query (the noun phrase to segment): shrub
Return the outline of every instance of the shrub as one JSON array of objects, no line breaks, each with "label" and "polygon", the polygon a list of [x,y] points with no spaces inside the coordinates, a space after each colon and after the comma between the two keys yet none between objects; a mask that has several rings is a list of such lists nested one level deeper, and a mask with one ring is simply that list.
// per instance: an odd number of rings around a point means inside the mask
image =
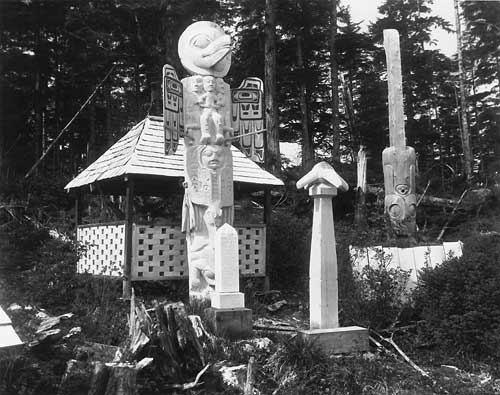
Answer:
[{"label": "shrub", "polygon": [[500,245],[498,237],[475,236],[465,240],[463,257],[450,259],[434,269],[427,268],[421,274],[419,283],[415,292],[415,305],[421,316],[427,322],[427,329],[425,335],[444,347],[452,347],[462,353],[479,357],[500,357]]},{"label": "shrub", "polygon": [[360,271],[353,271],[351,276],[346,273],[343,267],[344,273],[341,277],[344,282],[340,295],[340,312],[342,325],[356,324],[376,329],[383,329],[396,322],[405,305],[407,298],[406,286],[410,273],[399,268],[389,268],[390,258],[385,257],[382,250],[379,255],[379,265],[364,266]]}]

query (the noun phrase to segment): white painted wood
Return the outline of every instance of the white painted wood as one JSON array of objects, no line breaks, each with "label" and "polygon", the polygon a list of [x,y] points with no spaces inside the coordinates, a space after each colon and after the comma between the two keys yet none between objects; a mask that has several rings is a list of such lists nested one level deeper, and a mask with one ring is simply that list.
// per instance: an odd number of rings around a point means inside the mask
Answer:
[{"label": "white painted wood", "polygon": [[386,268],[389,269],[395,269],[400,267],[399,258],[399,248],[393,247],[383,248],[386,264]]},{"label": "white painted wood", "polygon": [[446,258],[447,259],[455,257],[459,257],[462,256],[462,247],[463,243],[460,241],[456,242],[443,242],[443,246]]},{"label": "white painted wood", "polygon": [[409,289],[413,288],[416,284],[421,270],[426,267],[436,267],[451,256],[458,257],[462,256],[462,241],[456,242],[444,242],[443,245],[425,246],[421,246],[410,248],[380,247],[382,246],[370,247],[361,247],[349,246],[349,249],[353,270],[361,271],[363,267],[369,265],[375,267],[379,266],[379,259],[382,254],[380,253],[381,249],[386,262],[391,255],[393,257],[392,262],[386,267],[391,268],[398,267],[406,271],[410,271],[409,285]]},{"label": "white painted wood", "polygon": [[427,267],[432,267],[431,265],[430,254],[430,250],[429,246],[419,246],[413,248],[414,252],[415,264],[415,268],[422,269],[420,268]]},{"label": "white painted wood", "polygon": [[436,245],[434,246],[430,246],[429,248],[429,252],[430,264],[433,268],[442,263],[445,259],[445,251],[443,246],[441,245]]},{"label": "white painted wood", "polygon": [[332,197],[336,195],[336,189],[328,184],[317,184],[310,188],[310,194],[314,200],[314,207],[310,261],[310,329],[319,329],[336,328],[339,326],[338,315],[338,289],[336,248],[333,218]]},{"label": "white painted wood", "polygon": [[410,271],[410,275],[409,280],[412,284],[416,284],[417,280],[417,274],[415,265],[414,248],[403,248],[405,249],[400,249],[399,254],[399,264],[400,268],[406,271]]}]

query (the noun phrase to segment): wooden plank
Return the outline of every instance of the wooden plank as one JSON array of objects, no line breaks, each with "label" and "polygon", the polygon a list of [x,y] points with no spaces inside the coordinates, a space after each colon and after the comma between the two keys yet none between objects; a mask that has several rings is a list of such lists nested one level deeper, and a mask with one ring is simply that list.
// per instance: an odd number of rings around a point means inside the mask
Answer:
[{"label": "wooden plank", "polygon": [[406,145],[404,123],[404,111],[403,102],[402,79],[399,34],[397,30],[393,29],[384,29],[383,33],[384,39],[384,47],[386,55],[387,67],[388,89],[389,121],[390,145],[399,148],[404,148]]},{"label": "wooden plank", "polygon": [[445,251],[443,245],[435,245],[429,247],[430,251],[429,254],[430,264],[432,268],[435,268],[436,266],[441,264],[445,259]]}]

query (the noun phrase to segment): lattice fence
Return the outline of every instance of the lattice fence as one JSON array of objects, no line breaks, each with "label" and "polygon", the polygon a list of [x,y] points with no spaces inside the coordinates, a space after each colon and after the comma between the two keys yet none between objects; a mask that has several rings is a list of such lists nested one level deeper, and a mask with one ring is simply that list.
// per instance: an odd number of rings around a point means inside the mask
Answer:
[{"label": "lattice fence", "polygon": [[[132,280],[148,280],[179,279],[188,278],[188,267],[187,250],[185,236],[177,225],[144,225],[134,224],[132,240]],[[77,265],[77,273],[88,273],[96,275],[122,276],[125,259],[125,223],[120,223],[89,225],[79,226],[77,232],[77,240],[86,247],[86,251],[80,259]],[[239,237],[239,267],[241,276],[264,276],[266,272],[265,258],[266,254],[266,230],[265,225],[235,226]]]},{"label": "lattice fence", "polygon": [[122,276],[125,258],[125,223],[114,223],[112,224],[88,225],[79,226],[77,230],[77,241],[81,243],[85,248],[85,252],[81,256],[77,265],[77,273],[88,273],[96,275]]},{"label": "lattice fence", "polygon": [[188,268],[185,236],[178,227],[170,225],[158,225],[154,226],[134,224],[133,230],[132,267],[132,280],[150,280],[171,279],[188,278]]},{"label": "lattice fence", "polygon": [[[133,236],[132,280],[152,280],[188,278],[188,267],[187,250],[185,236],[177,226],[169,225],[134,225]],[[251,226],[235,226],[239,236],[239,260],[240,274],[244,276],[265,276],[265,261],[266,229],[264,225],[253,225]]]},{"label": "lattice fence", "polygon": [[234,226],[238,232],[239,242],[239,258],[240,274],[244,276],[264,276],[266,272],[265,258],[266,256],[266,230],[265,226],[251,225],[253,226]]}]

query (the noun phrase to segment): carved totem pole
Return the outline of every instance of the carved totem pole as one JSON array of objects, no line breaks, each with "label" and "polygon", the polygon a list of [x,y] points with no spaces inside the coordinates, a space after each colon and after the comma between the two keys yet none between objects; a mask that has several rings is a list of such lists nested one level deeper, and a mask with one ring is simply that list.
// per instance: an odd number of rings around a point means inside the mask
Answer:
[{"label": "carved totem pole", "polygon": [[406,146],[404,122],[402,83],[399,35],[395,29],[384,30],[384,44],[386,55],[388,73],[388,87],[390,147],[384,149],[382,154],[385,190],[385,211],[391,233],[397,236],[414,238],[416,234],[416,207],[415,184],[415,170],[416,158],[414,148]]},{"label": "carved totem pole", "polygon": [[[167,155],[176,152],[179,135],[184,135],[185,155],[185,192],[182,216],[182,229],[186,234],[188,256],[190,297],[208,299],[215,284],[214,263],[216,230],[225,223],[233,225],[233,170],[231,144],[235,134],[255,136],[254,131],[262,128],[262,81],[255,78],[247,78],[238,89],[231,90],[229,86],[223,79],[231,66],[231,38],[216,24],[205,20],[191,24],[182,34],[178,43],[178,50],[181,63],[191,75],[179,82],[174,69],[168,65],[164,66],[163,81],[164,109],[165,149]],[[259,146],[254,144],[247,153],[258,152]]]}]

